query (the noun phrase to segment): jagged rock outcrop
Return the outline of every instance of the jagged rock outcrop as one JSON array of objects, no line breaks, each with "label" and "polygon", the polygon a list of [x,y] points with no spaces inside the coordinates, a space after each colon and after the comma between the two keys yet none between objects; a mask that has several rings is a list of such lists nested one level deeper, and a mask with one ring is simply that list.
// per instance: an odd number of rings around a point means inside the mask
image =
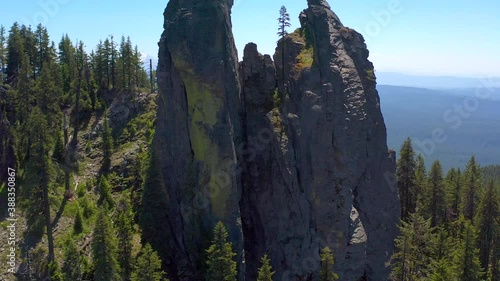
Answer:
[{"label": "jagged rock outcrop", "polygon": [[342,281],[386,280],[389,272],[388,263],[393,250],[400,210],[397,191],[389,181],[395,173],[395,155],[387,151],[386,130],[380,108],[373,66],[368,60],[368,51],[361,35],[343,25],[324,0],[308,1],[308,7],[300,16],[302,28],[279,42],[273,61],[269,55],[260,55],[254,43],[246,45],[243,61],[238,65],[231,29],[230,12],[232,0],[197,1],[193,0],[171,0],[165,12],[165,29],[160,42],[158,76],[159,90],[157,127],[153,147],[153,166],[156,171],[156,186],[162,187],[155,195],[165,201],[150,208],[159,210],[157,225],[145,229],[145,238],[151,240],[151,233],[161,237],[167,246],[162,255],[167,264],[171,280],[201,280],[202,255],[209,242],[211,228],[219,219],[229,227],[230,238],[238,254],[240,280],[256,280],[260,259],[265,252],[270,256],[276,280],[316,280],[320,263],[319,255],[322,247],[329,246],[335,255],[336,269]]},{"label": "jagged rock outcrop", "polygon": [[[396,224],[399,220],[399,205],[397,192],[386,179],[388,175],[393,175],[395,170],[395,156],[388,153],[386,142],[386,130],[381,112],[372,64],[368,60],[368,51],[360,34],[343,26],[325,1],[309,1],[309,7],[301,15],[302,28],[281,41],[275,55],[277,81],[283,101],[281,108],[246,120],[248,139],[257,139],[259,131],[270,129],[274,132],[270,146],[259,152],[243,174],[242,218],[244,229],[248,280],[255,280],[260,256],[269,253],[278,280],[314,280],[319,266],[319,254],[322,247],[329,246],[335,254],[337,271],[341,280],[386,280],[389,270],[387,266],[393,249],[393,240],[397,232]],[[255,54],[246,54],[242,65],[253,65]],[[248,84],[257,84],[264,71],[253,80],[242,82],[244,90]],[[246,113],[255,115],[255,109],[246,105]],[[243,67],[241,77],[249,77],[247,68]]]},{"label": "jagged rock outcrop", "polygon": [[165,11],[165,30],[159,43],[159,63],[157,73],[159,89],[157,124],[153,147],[153,167],[158,175],[157,183],[164,187],[164,204],[159,204],[166,212],[157,214],[158,223],[166,224],[145,232],[151,241],[156,239],[156,247],[161,247],[162,241],[168,248],[163,251],[172,280],[204,280],[199,271],[205,261],[200,258],[210,243],[212,229],[217,221],[222,221],[228,228],[231,240],[238,255],[239,269],[243,274],[243,245],[239,209],[240,187],[238,177],[232,170],[237,161],[235,150],[235,143],[241,142],[240,109],[240,91],[237,53],[232,34],[230,15],[232,1],[226,0],[199,1],[194,0],[170,0]]}]

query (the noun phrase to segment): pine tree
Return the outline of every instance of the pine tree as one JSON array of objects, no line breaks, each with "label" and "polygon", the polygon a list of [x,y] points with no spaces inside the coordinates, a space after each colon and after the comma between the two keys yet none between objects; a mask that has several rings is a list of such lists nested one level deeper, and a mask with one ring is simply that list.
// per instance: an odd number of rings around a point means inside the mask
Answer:
[{"label": "pine tree", "polygon": [[432,263],[431,266],[431,271],[432,273],[430,277],[430,281],[448,281],[455,280],[453,269],[448,261],[448,260],[443,258],[439,260]]},{"label": "pine tree", "polygon": [[329,247],[324,247],[321,252],[320,259],[320,264],[319,281],[334,281],[339,279],[338,275],[337,274],[333,272],[334,261],[334,257],[332,252]]},{"label": "pine tree", "polygon": [[273,276],[275,272],[273,271],[271,266],[269,257],[268,257],[266,253],[262,258],[261,261],[261,267],[259,268],[257,281],[271,281],[273,280],[272,276]]},{"label": "pine tree", "polygon": [[75,215],[75,220],[73,229],[73,233],[76,234],[81,234],[79,233],[83,232],[83,220],[82,215],[80,210],[78,210],[76,216]]},{"label": "pine tree", "polygon": [[431,227],[434,227],[443,223],[446,221],[446,209],[445,194],[442,168],[438,159],[433,164],[431,169],[429,173],[428,182],[426,189],[424,192],[423,206],[423,213],[425,218],[431,218]]},{"label": "pine tree", "polygon": [[4,26],[0,24],[0,89],[4,82],[5,78],[4,71],[7,64],[7,44],[6,31]]},{"label": "pine tree", "polygon": [[117,206],[118,216],[116,226],[117,230],[118,244],[118,261],[122,270],[122,278],[125,280],[129,280],[131,275],[132,269],[131,261],[132,259],[132,252],[133,244],[132,246],[133,234],[133,215],[131,211],[132,209],[127,199],[123,199],[119,201]]},{"label": "pine tree", "polygon": [[58,56],[62,74],[63,92],[66,98],[65,99],[68,103],[71,101],[72,89],[72,85],[76,79],[77,74],[76,63],[76,50],[67,34],[62,37],[58,47],[59,51]]},{"label": "pine tree", "polygon": [[401,235],[397,237],[395,241],[396,247],[396,251],[392,257],[394,266],[391,275],[392,280],[405,281],[419,280],[428,276],[430,260],[432,253],[432,245],[428,242],[432,240],[432,234],[433,230],[430,225],[430,220],[426,220],[417,214],[410,214],[409,221],[401,221],[400,231]]},{"label": "pine tree", "polygon": [[54,149],[53,151],[52,158],[58,162],[63,162],[65,154],[65,148],[64,146],[62,137],[58,135],[55,135],[56,140],[55,141]]},{"label": "pine tree", "polygon": [[472,221],[476,214],[477,210],[477,206],[479,199],[479,191],[481,183],[480,172],[480,166],[476,163],[474,155],[472,156],[469,161],[464,172],[464,177],[465,177],[463,190],[462,192],[461,207],[464,217],[468,220]]},{"label": "pine tree", "polygon": [[55,281],[63,281],[63,274],[61,271],[61,270],[56,261],[53,261],[48,264],[48,266],[50,279],[48,280]]},{"label": "pine tree", "polygon": [[478,281],[482,280],[483,274],[479,259],[479,254],[478,250],[475,246],[476,236],[473,225],[468,221],[466,221],[464,230],[462,236],[456,249],[454,255],[454,269],[457,274],[457,281]]},{"label": "pine tree", "polygon": [[475,224],[478,230],[479,257],[482,268],[488,269],[490,262],[490,258],[497,229],[495,229],[495,219],[500,216],[499,203],[499,199],[495,187],[494,182],[491,180],[483,194],[480,202],[478,208],[475,220]]},{"label": "pine tree", "polygon": [[233,258],[237,254],[233,252],[231,243],[227,241],[228,235],[226,228],[222,222],[218,222],[214,229],[214,235],[211,246],[207,251],[207,281],[236,281],[237,271],[236,267],[237,265]]},{"label": "pine tree", "polygon": [[154,153],[149,153],[148,165],[145,170],[147,173],[143,185],[142,190],[140,217],[139,219],[143,238],[147,243],[149,243],[159,252],[160,256],[165,257],[169,255],[171,251],[164,241],[164,238],[157,233],[169,233],[167,217],[164,215],[168,213],[168,197],[161,178],[161,174],[158,168],[158,162]]},{"label": "pine tree", "polygon": [[94,281],[121,281],[119,265],[117,261],[117,248],[115,236],[109,216],[105,208],[102,208],[98,217],[93,236],[92,245],[92,256],[95,269],[94,274]]},{"label": "pine tree", "polygon": [[110,56],[110,63],[111,83],[111,88],[113,88],[113,90],[116,86],[116,63],[117,53],[116,44],[114,40],[114,36],[112,35],[109,36]]},{"label": "pine tree", "polygon": [[23,58],[26,55],[24,51],[24,40],[22,36],[19,24],[17,22],[14,23],[9,32],[7,43],[7,66],[6,70],[7,78],[7,84],[13,85],[17,79],[19,75],[20,70],[24,68],[25,69],[27,68],[28,60]]},{"label": "pine tree", "polygon": [[64,261],[63,265],[62,270],[64,274],[64,281],[71,281],[78,280],[82,277],[81,262],[80,253],[73,239],[68,239],[65,244],[63,255],[64,257]]},{"label": "pine tree", "polygon": [[[51,184],[53,171],[49,155],[49,148],[51,145],[51,139],[48,131],[46,118],[38,107],[34,107],[33,111],[30,118],[29,129],[32,142],[32,153],[33,173],[37,180],[35,188],[42,191],[43,212],[45,217],[45,222],[49,253],[48,262],[53,262],[55,257],[54,252],[54,242],[52,230],[52,223],[50,213],[49,188]],[[30,196],[34,196],[33,201],[39,201],[37,194],[33,194]],[[34,206],[39,205],[35,203]],[[35,210],[35,216],[37,213]]]},{"label": "pine tree", "polygon": [[104,204],[105,208],[110,208],[114,207],[114,201],[111,194],[111,188],[108,179],[105,175],[101,175],[99,179],[98,188],[99,193],[99,197],[98,204],[103,206]]},{"label": "pine tree", "polygon": [[43,63],[43,68],[39,75],[39,79],[35,82],[34,89],[34,98],[37,104],[46,116],[49,127],[49,134],[54,135],[59,134],[62,123],[61,109],[59,105],[62,97],[61,85],[58,84],[59,78],[58,80],[59,71],[53,57],[49,54],[46,54],[46,57]]},{"label": "pine tree", "polygon": [[425,164],[425,160],[421,154],[419,154],[416,159],[415,164],[415,192],[414,199],[416,200],[415,207],[416,205],[415,211],[419,212],[422,216],[423,207],[425,199],[423,195],[425,190],[427,190],[428,179],[427,178],[427,172]]},{"label": "pine tree", "polygon": [[458,218],[459,214],[460,199],[462,182],[462,176],[460,168],[457,170],[453,168],[447,173],[445,180],[446,190],[446,204],[449,210],[450,216],[454,219]]},{"label": "pine tree", "polygon": [[161,269],[161,265],[162,263],[158,255],[152,248],[150,244],[146,244],[142,249],[138,257],[135,269],[132,273],[130,281],[168,281],[168,279],[164,279],[165,273]]},{"label": "pine tree", "polygon": [[283,39],[288,33],[286,29],[286,28],[291,26],[290,21],[290,16],[285,6],[281,6],[280,11],[280,15],[278,19],[279,25],[278,33],[277,33],[280,38]]},{"label": "pine tree", "polygon": [[48,33],[47,29],[40,24],[38,24],[35,33],[35,40],[36,53],[34,67],[34,73],[35,71],[34,79],[38,79],[37,78],[43,70],[46,65],[50,64],[53,59],[53,51],[50,46],[51,42]]},{"label": "pine tree", "polygon": [[409,216],[409,214],[414,212],[416,203],[415,192],[415,163],[414,156],[415,154],[412,147],[411,139],[407,138],[403,144],[400,151],[400,156],[398,160],[396,174],[398,187],[400,196],[401,208],[401,216],[402,220],[406,220]]},{"label": "pine tree", "polygon": [[282,85],[281,100],[284,100],[285,96],[285,43],[284,39],[288,33],[286,29],[286,28],[291,26],[290,21],[290,16],[285,6],[281,6],[280,11],[280,15],[278,19],[279,24],[278,33],[277,33],[280,38],[281,44],[282,60],[281,64],[282,72]]},{"label": "pine tree", "polygon": [[431,255],[430,257],[435,261],[439,261],[448,257],[450,251],[453,247],[453,242],[448,233],[447,229],[441,226],[436,228],[435,234],[433,234],[430,243]]},{"label": "pine tree", "polygon": [[500,218],[497,217],[495,226],[496,230],[495,238],[494,238],[492,254],[491,259],[491,281],[500,281]]},{"label": "pine tree", "polygon": [[73,145],[76,145],[78,141],[78,135],[80,126],[80,122],[81,98],[83,94],[82,86],[84,77],[83,77],[87,62],[87,55],[84,50],[84,44],[80,41],[76,50],[75,63],[76,61],[77,76],[75,86],[76,87],[75,92],[76,93],[75,98],[73,114],[74,123],[73,126],[73,137],[72,141]]}]

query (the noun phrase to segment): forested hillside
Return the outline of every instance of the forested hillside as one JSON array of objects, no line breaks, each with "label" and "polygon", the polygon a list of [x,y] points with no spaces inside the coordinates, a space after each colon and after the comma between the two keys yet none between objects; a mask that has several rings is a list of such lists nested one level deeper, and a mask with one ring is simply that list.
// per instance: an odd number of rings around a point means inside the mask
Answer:
[{"label": "forested hillside", "polygon": [[411,140],[407,139],[401,148],[397,172],[397,185],[399,190],[402,210],[401,235],[395,240],[397,251],[393,257],[393,265],[392,280],[458,280],[462,281],[485,280],[500,280],[500,186],[498,182],[500,174],[497,166],[480,167],[473,155],[464,170],[452,168],[445,175],[439,160],[434,161],[430,170],[426,169],[424,158],[420,155],[415,155]]},{"label": "forested hillside", "polygon": [[[117,42],[113,36],[104,39],[89,53],[83,42],[72,42],[69,35],[64,35],[56,45],[49,37],[46,28],[40,25],[36,29],[15,23],[8,32],[2,26],[0,30],[0,161],[1,170],[0,179],[2,234],[1,273],[8,281],[14,275],[20,280],[40,280],[50,275],[53,280],[114,280],[136,276],[134,280],[160,280],[159,267],[161,262],[150,248],[141,246],[140,232],[137,222],[143,176],[154,128],[156,105],[149,73],[143,69],[139,50],[129,38],[123,37]],[[139,263],[146,263],[158,279],[143,279],[151,276],[135,273],[133,265],[137,256]],[[7,219],[16,219],[15,244],[7,243],[7,227],[12,222]],[[9,268],[13,257],[15,268]],[[14,208],[7,212],[7,203]],[[16,250],[12,254],[8,246]]]},{"label": "forested hillside", "polygon": [[[307,9],[300,14],[301,27],[288,35],[290,16],[283,5],[280,11],[280,36],[274,56],[259,54],[256,44],[249,43],[244,50],[243,61],[239,62],[231,28],[231,1],[170,1],[165,13],[165,33],[161,36],[158,74],[144,67],[139,48],[127,37],[108,36],[92,48],[66,34],[55,42],[43,25],[34,28],[14,23],[9,30],[0,26],[0,262],[0,280],[103,281],[277,281],[387,280],[398,281],[500,281],[500,165],[481,166],[469,150],[460,150],[469,159],[466,165],[456,163],[449,157],[439,160],[419,156],[417,142],[406,138],[398,154],[387,147],[387,131],[379,105],[387,101],[379,98],[374,68],[362,35],[343,25],[325,1],[309,0]],[[395,110],[388,114],[400,126],[412,125],[424,137],[429,128],[419,128],[413,116],[393,98]],[[429,98],[410,103],[433,112],[442,112],[442,98],[427,92]],[[412,88],[386,87],[389,98],[414,92]],[[494,131],[486,132],[491,144],[484,149],[495,164]],[[496,110],[493,102],[483,106],[487,110]],[[449,143],[448,149],[459,150],[462,146]],[[479,130],[473,123],[463,127]],[[403,139],[402,130],[394,134]]]}]

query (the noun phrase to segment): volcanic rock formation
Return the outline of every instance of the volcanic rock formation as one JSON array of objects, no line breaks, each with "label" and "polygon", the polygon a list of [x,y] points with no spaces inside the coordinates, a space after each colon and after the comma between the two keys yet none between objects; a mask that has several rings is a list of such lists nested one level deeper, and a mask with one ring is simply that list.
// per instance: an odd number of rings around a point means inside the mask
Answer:
[{"label": "volcanic rock formation", "polygon": [[165,30],[160,41],[158,76],[159,92],[157,125],[153,148],[153,160],[156,182],[161,188],[157,193],[164,201],[153,218],[159,225],[146,230],[145,238],[162,237],[152,244],[160,250],[172,280],[203,280],[204,250],[209,245],[211,229],[218,220],[224,222],[228,228],[239,266],[239,280],[256,280],[260,259],[265,252],[269,255],[277,280],[314,280],[319,270],[319,253],[326,245],[333,251],[340,280],[387,280],[400,209],[397,190],[391,183],[395,170],[395,155],[387,151],[386,132],[376,85],[373,64],[367,60],[369,54],[361,34],[343,26],[324,0],[309,0],[307,9],[300,14],[301,28],[279,41],[273,60],[269,55],[261,55],[253,43],[246,45],[243,61],[239,63],[231,29],[230,12],[233,0],[170,0],[165,13]]}]

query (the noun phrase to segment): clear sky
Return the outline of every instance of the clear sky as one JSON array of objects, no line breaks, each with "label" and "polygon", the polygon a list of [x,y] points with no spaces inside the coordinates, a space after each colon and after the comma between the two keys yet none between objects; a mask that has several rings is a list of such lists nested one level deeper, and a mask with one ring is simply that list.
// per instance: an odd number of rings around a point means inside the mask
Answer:
[{"label": "clear sky", "polygon": [[[500,0],[456,0],[452,1],[420,0],[372,0],[338,1],[331,0],[330,5],[345,25],[355,29],[364,35],[371,53],[370,57],[378,71],[389,71],[413,74],[438,75],[476,76],[492,75],[500,77]],[[167,4],[168,0],[145,0],[141,1],[113,0],[10,0],[2,2],[0,10],[0,23],[9,29],[13,22],[35,25],[40,22],[47,26],[52,40],[58,42],[63,33],[68,33],[73,40],[80,39],[91,49],[109,34],[113,34],[118,40],[123,35],[131,37],[133,43],[137,44],[142,52],[157,57],[157,43],[163,28],[163,11]],[[292,19],[292,30],[298,27],[298,15],[306,6],[306,0],[235,0],[232,17],[234,34],[240,57],[246,42],[257,42],[261,53],[273,53],[275,48],[278,11],[282,4],[286,4]]]}]

